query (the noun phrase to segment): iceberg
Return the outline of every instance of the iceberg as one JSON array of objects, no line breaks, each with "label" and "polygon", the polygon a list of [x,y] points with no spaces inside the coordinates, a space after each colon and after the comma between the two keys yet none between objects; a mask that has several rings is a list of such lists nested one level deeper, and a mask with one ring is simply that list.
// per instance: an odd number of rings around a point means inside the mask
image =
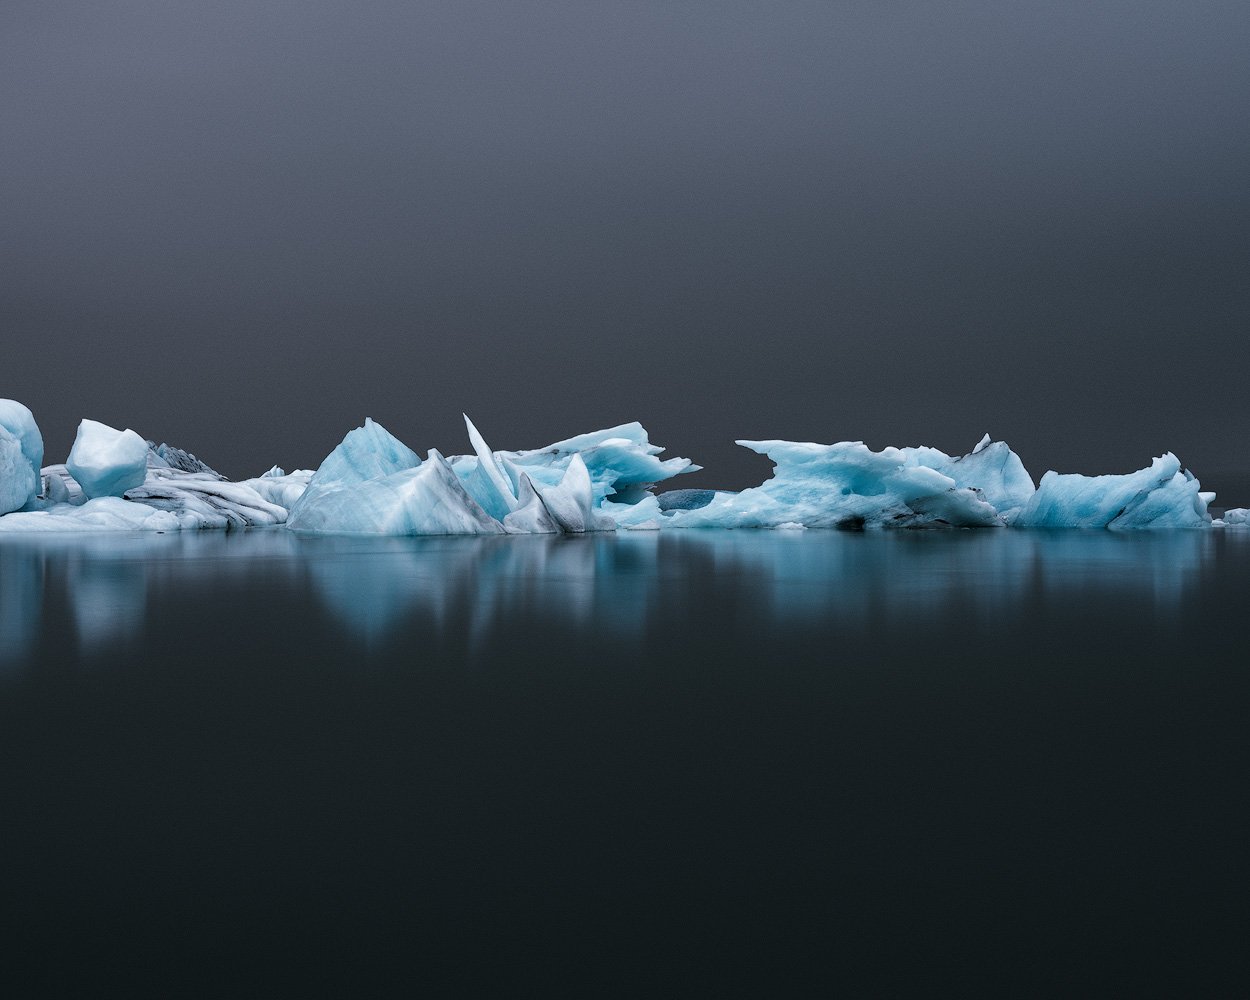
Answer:
[{"label": "iceberg", "polygon": [[[773,478],[762,485],[736,493],[716,493],[709,502],[697,507],[685,505],[668,509],[663,517],[675,527],[775,528],[794,525],[848,529],[946,526],[959,527],[1001,527],[1005,523],[998,510],[971,481],[975,476],[961,476],[965,484],[935,467],[948,468],[960,462],[934,449],[901,449],[888,447],[876,453],[861,442],[842,442],[830,445],[772,440],[763,441],[741,440],[736,443],[771,458],[775,466]],[[989,484],[997,495],[1003,492],[1001,469],[1010,463],[996,451],[982,471],[999,477]],[[977,462],[964,467],[975,472]]]},{"label": "iceberg", "polygon": [[[699,471],[701,467],[687,459],[678,457],[662,460],[657,457],[665,448],[649,443],[649,434],[639,422],[633,422],[602,430],[580,435],[529,451],[503,451],[490,453],[483,442],[474,444],[475,455],[450,458],[458,474],[467,479],[477,470],[484,450],[493,455],[500,469],[508,478],[515,497],[521,473],[526,473],[536,486],[558,486],[574,455],[579,455],[586,466],[596,505],[609,498],[615,503],[632,503],[642,498],[654,485],[684,473]],[[481,437],[466,416],[471,439]],[[487,468],[486,473],[493,481],[497,481]]]},{"label": "iceberg", "polygon": [[1237,527],[1250,527],[1250,509],[1242,508],[1235,508],[1226,510],[1220,522],[1220,526]]},{"label": "iceberg", "polygon": [[304,494],[291,510],[287,523],[291,529],[300,531],[391,535],[500,534],[504,529],[468,493],[452,468],[437,450],[431,450],[425,462],[403,470],[357,481],[350,478],[334,483],[318,484],[319,471]]},{"label": "iceberg", "polygon": [[1199,482],[1171,452],[1153,460],[1149,467],[1130,474],[1094,476],[1048,472],[1044,475],[1035,494],[1010,522],[1016,527],[1133,529],[1167,527],[1201,527],[1210,525],[1212,519],[1207,509],[1215,494],[1201,492]]},{"label": "iceberg", "polygon": [[172,468],[150,468],[143,484],[126,492],[125,501],[174,514],[179,529],[223,529],[277,525],[286,521],[288,514],[286,507],[270,501],[246,483],[232,483],[219,479],[215,473],[189,472]]},{"label": "iceberg", "polygon": [[[287,525],[293,530],[310,532],[403,535],[550,533],[611,530],[613,522],[595,512],[599,498],[588,466],[578,451],[560,457],[562,461],[523,467],[508,460],[513,453],[493,453],[467,416],[466,424],[475,455],[449,460],[433,449],[424,461],[373,420],[350,432],[313,475],[302,495],[291,505]],[[619,481],[604,458],[599,455],[600,484]]]},{"label": "iceberg", "polygon": [[615,522],[601,511],[607,496],[641,498],[650,484],[695,467],[687,459],[656,459],[662,448],[651,444],[641,424],[625,425],[571,439],[529,452],[493,452],[468,416],[464,417],[473,455],[446,457],[432,449],[425,461],[373,420],[350,432],[312,476],[302,494],[291,504],[287,525],[295,531],[382,534],[459,534],[574,533],[613,529]]},{"label": "iceberg", "polygon": [[174,513],[160,510],[142,503],[134,503],[118,497],[103,497],[88,500],[81,505],[58,504],[42,510],[16,512],[0,517],[0,532],[120,531],[172,531],[180,529],[181,525]]},{"label": "iceberg", "polygon": [[89,498],[120,497],[129,489],[142,485],[147,475],[149,448],[147,442],[133,430],[128,429],[121,431],[94,420],[85,419],[80,422],[75,441],[66,464],[69,473]]},{"label": "iceberg", "polygon": [[0,425],[0,515],[21,510],[38,491],[39,479],[22,450],[21,441],[6,428]]},{"label": "iceberg", "polygon": [[958,489],[974,489],[1006,519],[1030,501],[1036,489],[1033,481],[1020,458],[1005,442],[992,440],[987,432],[969,455],[950,457],[936,448],[922,447],[900,449],[908,461],[937,471],[952,479]]},{"label": "iceberg", "polygon": [[298,532],[388,535],[576,534],[612,530],[649,531],[683,528],[851,529],[942,528],[1057,528],[1141,529],[1247,525],[1250,514],[1238,508],[1214,523],[1207,509],[1215,497],[1169,452],[1135,473],[1092,477],[1048,472],[1036,486],[1020,458],[1007,444],[985,435],[967,455],[951,455],[930,446],[874,449],[857,440],[826,444],[780,440],[741,440],[737,443],[773,460],[772,477],[746,490],[676,489],[657,494],[655,487],[701,467],[682,457],[664,459],[641,423],[626,423],[523,451],[494,451],[468,416],[464,417],[471,454],[447,456],[432,448],[424,459],[370,417],[346,435],[315,470],[286,471],[277,465],[255,478],[232,483],[190,452],[83,419],[67,463],[42,467],[43,441],[29,409],[12,400],[0,400],[0,531],[161,531],[281,527]]},{"label": "iceberg", "polygon": [[304,493],[311,479],[315,474],[314,470],[297,470],[288,474],[276,465],[261,476],[243,482],[264,499],[289,511]]},{"label": "iceberg", "polygon": [[44,451],[42,436],[30,410],[18,401],[0,398],[0,515],[19,510],[41,492],[40,470]]},{"label": "iceberg", "polygon": [[363,426],[350,431],[323,461],[291,506],[290,513],[296,519],[304,506],[311,503],[319,494],[332,491],[343,492],[338,488],[362,483],[419,467],[422,461],[414,452],[374,421],[367,417]]}]

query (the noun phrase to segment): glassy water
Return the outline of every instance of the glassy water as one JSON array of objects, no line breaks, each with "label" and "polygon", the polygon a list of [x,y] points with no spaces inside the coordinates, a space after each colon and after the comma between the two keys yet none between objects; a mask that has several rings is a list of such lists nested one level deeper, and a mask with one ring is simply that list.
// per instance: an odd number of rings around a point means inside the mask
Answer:
[{"label": "glassy water", "polygon": [[775,995],[823,987],[1102,990],[1221,984],[1236,971],[1246,904],[1249,533],[695,532],[566,538],[334,539],[262,532],[4,539],[0,543],[0,730],[4,931],[11,974],[56,992],[84,968],[140,968],[177,992],[265,992],[299,983],[342,995],[373,986],[469,992],[489,982],[665,996],[759,983]]}]

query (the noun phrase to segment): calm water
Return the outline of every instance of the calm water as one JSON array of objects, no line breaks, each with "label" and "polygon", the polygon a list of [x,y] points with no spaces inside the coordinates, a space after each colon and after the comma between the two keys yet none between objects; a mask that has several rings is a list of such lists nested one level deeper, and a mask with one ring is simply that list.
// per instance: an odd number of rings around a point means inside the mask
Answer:
[{"label": "calm water", "polygon": [[0,795],[6,977],[55,995],[72,979],[134,975],[168,994],[309,992],[472,992],[485,984],[687,996],[740,985],[782,996],[853,984],[861,991],[1165,992],[1228,987],[1240,978],[1247,903],[1250,532],[1010,533],[685,532],[558,539],[316,539],[278,532],[0,539]]}]

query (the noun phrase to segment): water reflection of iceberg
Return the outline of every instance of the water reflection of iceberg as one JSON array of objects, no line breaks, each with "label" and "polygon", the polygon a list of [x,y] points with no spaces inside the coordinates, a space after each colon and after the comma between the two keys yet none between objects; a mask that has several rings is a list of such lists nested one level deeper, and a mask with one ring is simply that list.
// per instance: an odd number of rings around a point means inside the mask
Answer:
[{"label": "water reflection of iceberg", "polygon": [[1197,532],[1123,536],[1087,532],[951,533],[852,535],[834,532],[707,531],[666,534],[647,532],[575,538],[390,539],[388,543],[339,540],[339,549],[308,560],[308,571],[327,607],[362,638],[377,641],[402,622],[416,617],[436,630],[467,621],[471,639],[509,616],[595,629],[612,639],[639,635],[667,611],[696,604],[711,591],[735,592],[734,605],[773,621],[885,618],[901,623],[939,620],[947,615],[993,618],[1020,601],[1092,592],[1148,599],[1159,609],[1177,601],[1191,585],[1213,538]]},{"label": "water reflection of iceberg", "polygon": [[944,613],[993,617],[1021,600],[1091,591],[1148,598],[1161,608],[1179,599],[1194,581],[1204,556],[1217,541],[1205,532],[1179,532],[1129,536],[1095,532],[1021,531],[1012,533],[938,532],[879,535],[805,532],[717,532],[714,537],[665,535],[661,540],[664,561],[681,563],[674,549],[687,546],[686,561],[701,548],[717,577],[735,573],[750,581],[774,617],[792,619],[815,615],[854,619],[877,613],[902,621],[940,618]]},{"label": "water reflection of iceberg", "polygon": [[44,589],[44,561],[40,553],[22,546],[5,546],[0,549],[0,673],[15,669],[30,655],[38,637]]},{"label": "water reflection of iceberg", "polygon": [[861,629],[870,621],[886,627],[926,628],[953,621],[972,623],[1017,615],[1042,602],[1126,597],[1160,611],[1178,605],[1193,588],[1222,536],[1201,531],[1122,535],[1100,532],[959,532],[852,534],[830,531],[710,531],[636,532],[578,536],[403,538],[302,537],[286,532],[137,534],[14,537],[0,542],[0,669],[15,670],[38,651],[42,628],[50,636],[46,602],[61,596],[81,654],[105,651],[142,636],[151,607],[193,609],[215,600],[218,614],[238,613],[220,598],[246,588],[254,611],[258,593],[325,609],[345,635],[367,651],[403,632],[455,639],[473,649],[509,628],[540,644],[556,629],[585,631],[590,656],[596,643],[619,643],[690,627],[702,612],[735,616],[734,627],[791,628],[809,621]]},{"label": "water reflection of iceberg", "polygon": [[[305,568],[325,606],[362,639],[371,642],[383,639],[402,622],[416,619],[436,630],[464,628],[471,643],[504,618],[519,615],[556,621],[565,626],[585,627],[590,623],[614,633],[636,631],[644,622],[656,564],[653,533],[625,538],[540,536],[508,538],[336,539],[306,539]],[[638,557],[648,547],[652,554]]]},{"label": "water reflection of iceberg", "polygon": [[144,562],[131,560],[87,559],[74,569],[72,585],[67,588],[69,600],[81,651],[89,655],[122,641],[140,636],[145,621],[148,571]]}]

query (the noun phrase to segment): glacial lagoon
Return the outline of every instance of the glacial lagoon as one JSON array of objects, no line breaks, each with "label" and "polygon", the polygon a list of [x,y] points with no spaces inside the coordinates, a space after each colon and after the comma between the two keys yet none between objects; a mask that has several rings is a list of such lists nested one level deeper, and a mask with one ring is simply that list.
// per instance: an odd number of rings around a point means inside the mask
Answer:
[{"label": "glacial lagoon", "polygon": [[0,740],[3,746],[4,915],[15,971],[55,986],[59,954],[108,957],[139,950],[154,969],[194,970],[206,992],[233,982],[231,966],[203,954],[266,955],[271,970],[328,949],[372,956],[379,981],[473,984],[506,967],[569,973],[576,956],[621,955],[621,986],[645,990],[644,964],[677,990],[768,960],[796,974],[831,975],[862,966],[885,988],[903,973],[887,959],[898,948],[948,972],[971,951],[1019,976],[1021,954],[1036,954],[1035,983],[1064,984],[1047,951],[1089,947],[1085,974],[1146,974],[1159,957],[1229,947],[1204,929],[1209,912],[1246,915],[1243,870],[1250,658],[1242,611],[1250,584],[1250,531],[692,531],[439,538],[320,537],[277,530],[8,536],[0,540]]}]

